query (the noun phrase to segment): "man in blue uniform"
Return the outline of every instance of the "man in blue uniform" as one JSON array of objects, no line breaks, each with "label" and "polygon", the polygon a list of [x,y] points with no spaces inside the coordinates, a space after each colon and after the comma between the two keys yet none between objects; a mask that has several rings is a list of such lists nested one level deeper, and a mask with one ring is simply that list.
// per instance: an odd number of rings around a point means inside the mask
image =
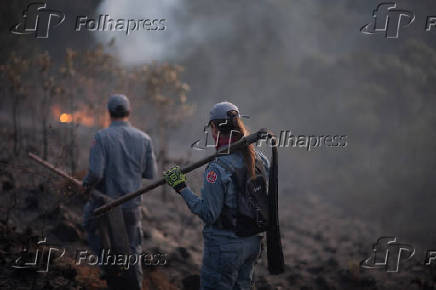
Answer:
[{"label": "man in blue uniform", "polygon": [[[199,216],[205,223],[203,231],[204,245],[203,261],[200,280],[201,289],[252,289],[254,285],[253,275],[255,262],[260,255],[262,234],[245,237],[240,237],[232,230],[222,226],[222,218],[223,208],[235,209],[237,205],[238,193],[241,191],[228,168],[239,170],[247,167],[243,152],[238,151],[231,154],[220,156],[209,164],[204,173],[204,180],[200,198],[186,185],[186,177],[177,166],[167,171],[164,175],[169,185],[173,187],[184,199],[191,212]],[[239,110],[233,103],[223,102],[215,105],[210,113],[209,124],[212,128],[212,133],[216,139],[217,149],[234,141],[230,134],[220,133],[218,128],[211,123],[216,120],[226,120],[225,122],[232,122],[228,118],[228,113],[232,111],[237,114],[237,119],[239,119]],[[270,168],[268,161],[260,152],[255,152],[256,158],[262,160],[266,171]],[[238,120],[237,125],[229,129],[233,130],[245,131],[242,121]]]},{"label": "man in blue uniform", "polygon": [[[109,100],[107,105],[111,120],[110,126],[97,132],[94,138],[89,157],[89,171],[83,182],[85,188],[94,188],[111,197],[116,198],[140,189],[142,178],[151,179],[155,177],[156,171],[156,163],[153,151],[151,138],[145,133],[131,126],[128,120],[130,112],[130,103],[125,95],[112,95]],[[131,253],[141,254],[142,227],[139,207],[142,197],[140,196],[122,205],[124,219],[129,241]],[[92,215],[94,209],[100,205],[96,200],[91,199],[84,207],[84,227],[87,232],[90,246],[98,256],[101,250],[96,221]],[[135,267],[136,279],[140,290],[142,283],[142,270],[139,262]]]}]

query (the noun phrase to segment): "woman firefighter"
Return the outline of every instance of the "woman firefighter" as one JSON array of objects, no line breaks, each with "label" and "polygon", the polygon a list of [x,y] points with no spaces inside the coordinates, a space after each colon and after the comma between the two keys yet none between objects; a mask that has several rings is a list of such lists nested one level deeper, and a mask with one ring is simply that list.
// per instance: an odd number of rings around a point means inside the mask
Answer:
[{"label": "woman firefighter", "polygon": [[[221,155],[209,163],[204,173],[203,189],[200,197],[193,193],[186,183],[186,178],[177,165],[164,173],[165,181],[182,196],[191,212],[199,216],[205,223],[203,231],[204,251],[200,279],[201,289],[252,289],[254,285],[254,266],[261,253],[261,244],[263,233],[261,214],[256,213],[250,214],[252,207],[248,205],[251,201],[244,198],[248,182],[260,176],[265,182],[269,167],[269,162],[261,153],[254,150],[253,144],[233,153]],[[210,112],[209,125],[217,150],[238,140],[248,134],[240,117],[238,107],[229,102],[222,102],[215,105]],[[262,186],[266,188],[266,183]]]}]

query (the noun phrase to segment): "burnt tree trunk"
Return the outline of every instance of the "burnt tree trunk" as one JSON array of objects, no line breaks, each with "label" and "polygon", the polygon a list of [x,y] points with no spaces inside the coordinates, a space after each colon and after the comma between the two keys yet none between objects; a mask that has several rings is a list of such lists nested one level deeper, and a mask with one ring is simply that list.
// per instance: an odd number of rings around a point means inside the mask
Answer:
[{"label": "burnt tree trunk", "polygon": [[42,105],[42,121],[41,119],[42,125],[42,137],[43,155],[43,159],[47,161],[48,155],[48,131],[47,124],[48,112],[47,108],[48,104],[47,96],[47,92],[44,92],[43,100]]},{"label": "burnt tree trunk", "polygon": [[72,116],[72,120],[70,124],[69,136],[70,138],[69,150],[70,158],[70,164],[71,176],[72,174],[73,176],[76,171],[77,164],[76,161],[76,140],[75,127],[74,112],[75,108],[74,103],[74,98],[73,83],[71,78],[70,80],[70,88],[71,88],[69,101],[70,113]]},{"label": "burnt tree trunk", "polygon": [[13,96],[12,107],[12,111],[13,131],[13,139],[14,147],[13,145],[14,150],[13,151],[16,156],[18,155],[20,150],[19,145],[19,133],[18,114],[19,97],[17,94],[14,98]]},{"label": "burnt tree trunk", "polygon": [[[162,119],[159,123],[159,148],[160,146],[159,155],[159,159],[160,171],[164,171],[168,169],[169,162],[168,157],[168,140],[166,140],[166,135],[167,137],[166,131],[167,129],[163,120]],[[167,187],[166,185],[161,187],[161,192],[162,200],[163,202],[167,202],[168,190],[168,185]]]}]

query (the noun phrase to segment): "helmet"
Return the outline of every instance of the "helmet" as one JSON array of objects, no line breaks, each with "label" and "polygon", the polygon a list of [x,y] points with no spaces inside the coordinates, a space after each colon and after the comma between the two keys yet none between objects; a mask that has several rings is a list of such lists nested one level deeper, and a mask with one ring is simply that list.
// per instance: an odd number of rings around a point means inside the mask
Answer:
[{"label": "helmet", "polygon": [[223,101],[225,102],[221,102],[214,105],[210,112],[209,122],[213,120],[229,119],[229,115],[228,112],[231,111],[236,111],[237,113],[237,117],[239,117],[239,110],[237,106],[227,101]]}]

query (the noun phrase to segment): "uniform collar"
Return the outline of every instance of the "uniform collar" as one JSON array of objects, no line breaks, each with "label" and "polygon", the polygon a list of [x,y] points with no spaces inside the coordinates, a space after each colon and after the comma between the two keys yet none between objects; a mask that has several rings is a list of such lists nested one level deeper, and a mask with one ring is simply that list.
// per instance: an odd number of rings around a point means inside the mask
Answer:
[{"label": "uniform collar", "polygon": [[126,121],[112,121],[110,125],[110,127],[126,126],[130,126],[130,122]]},{"label": "uniform collar", "polygon": [[233,135],[231,141],[229,136],[219,136],[219,139],[217,143],[216,141],[216,148],[217,150],[224,146],[230,145],[230,144],[235,142],[239,140],[238,139],[237,136]]}]

